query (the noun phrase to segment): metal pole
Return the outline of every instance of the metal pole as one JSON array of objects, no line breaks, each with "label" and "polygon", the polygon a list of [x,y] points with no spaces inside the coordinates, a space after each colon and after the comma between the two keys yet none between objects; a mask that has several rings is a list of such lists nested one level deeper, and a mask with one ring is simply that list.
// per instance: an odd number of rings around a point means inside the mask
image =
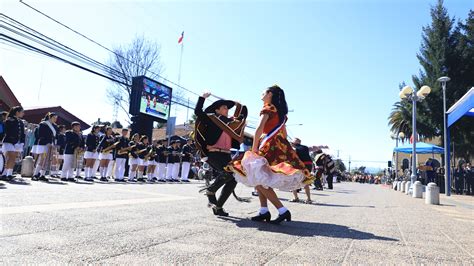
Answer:
[{"label": "metal pole", "polygon": [[351,156],[349,156],[349,174],[351,171]]},{"label": "metal pole", "polygon": [[437,79],[438,82],[441,82],[442,86],[443,94],[443,123],[444,133],[443,131],[444,137],[444,156],[445,178],[445,194],[446,196],[450,196],[450,187],[451,189],[450,182],[450,171],[448,171],[449,153],[448,141],[449,137],[448,134],[447,129],[446,102],[446,83],[451,80],[448,76],[444,76]]},{"label": "metal pole", "polygon": [[445,193],[446,197],[451,195],[450,190],[450,186],[448,186],[448,182],[449,180],[448,176],[449,172],[446,168],[448,167],[448,154],[449,152],[447,143],[447,131],[446,110],[446,82],[442,82],[443,94],[443,112],[444,124],[443,122],[444,128],[444,157],[445,177]]},{"label": "metal pole", "polygon": [[[398,181],[398,151],[396,151],[395,166],[395,181]],[[396,148],[398,148],[399,132],[397,132],[396,141]]]},{"label": "metal pole", "polygon": [[412,172],[411,179],[410,192],[412,189],[413,185],[416,180],[417,175],[416,174],[417,169],[416,164],[416,144],[417,140],[416,121],[416,106],[417,98],[416,93],[414,90],[412,97],[412,104],[413,102],[412,111],[412,125],[413,131],[412,129],[413,135],[413,140],[412,161]]},{"label": "metal pole", "polygon": [[177,81],[178,85],[182,85],[180,84],[181,74],[182,60],[183,54],[184,42],[181,42],[181,48],[180,57],[179,64],[178,79]]}]

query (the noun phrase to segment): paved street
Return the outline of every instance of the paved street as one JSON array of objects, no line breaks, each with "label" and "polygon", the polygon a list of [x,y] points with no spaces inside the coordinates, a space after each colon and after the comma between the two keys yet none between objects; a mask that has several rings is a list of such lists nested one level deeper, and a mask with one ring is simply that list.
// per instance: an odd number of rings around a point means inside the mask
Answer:
[{"label": "paved street", "polygon": [[[360,264],[378,263],[403,264],[432,264],[436,263],[473,265],[474,261],[474,198],[462,198],[462,204],[454,197],[440,206],[425,205],[423,200],[412,198],[383,186],[353,183],[337,183],[333,191],[313,191],[314,204],[287,203],[290,193],[278,192],[292,213],[294,221],[279,226],[249,221],[247,217],[255,215],[258,208],[258,200],[254,197],[251,203],[239,203],[232,196],[225,207],[232,217],[220,218],[214,217],[206,206],[206,198],[197,192],[202,183],[195,182],[190,184],[65,184],[60,182],[48,184],[35,182],[30,185],[5,184],[0,187],[1,224],[0,243],[0,263],[5,264],[45,263],[140,264],[178,263],[183,264]],[[251,194],[251,189],[238,185],[236,192],[243,197]],[[272,215],[276,215],[276,210],[271,208]]]}]

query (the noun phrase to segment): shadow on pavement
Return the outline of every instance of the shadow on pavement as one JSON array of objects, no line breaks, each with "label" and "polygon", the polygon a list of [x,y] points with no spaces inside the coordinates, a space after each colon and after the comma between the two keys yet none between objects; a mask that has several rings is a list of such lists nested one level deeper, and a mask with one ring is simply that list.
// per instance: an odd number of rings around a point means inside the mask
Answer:
[{"label": "shadow on pavement", "polygon": [[336,238],[340,238],[362,240],[400,241],[396,239],[385,237],[377,236],[371,233],[359,231],[342,225],[297,221],[285,222],[279,225],[275,225],[263,222],[255,222],[248,219],[244,219],[236,217],[219,217],[220,219],[234,223],[241,228],[255,228],[260,231],[264,231],[284,234],[303,237],[309,237],[320,236]]},{"label": "shadow on pavement", "polygon": [[70,182],[73,183],[81,185],[92,185],[95,183],[91,182],[77,180],[76,182]]},{"label": "shadow on pavement", "polygon": [[66,182],[58,181],[53,179],[49,179],[49,181],[48,182],[42,181],[34,181],[36,182],[40,182],[45,184],[58,185],[68,185],[68,183]]},{"label": "shadow on pavement", "polygon": [[352,205],[344,205],[336,204],[320,203],[315,203],[314,205],[330,207],[340,207],[357,208],[374,208],[376,207],[371,205],[369,206]]},{"label": "shadow on pavement", "polygon": [[5,181],[8,183],[14,185],[26,185],[28,186],[32,184],[28,182],[25,181],[27,180],[21,179],[13,179],[9,181]]}]

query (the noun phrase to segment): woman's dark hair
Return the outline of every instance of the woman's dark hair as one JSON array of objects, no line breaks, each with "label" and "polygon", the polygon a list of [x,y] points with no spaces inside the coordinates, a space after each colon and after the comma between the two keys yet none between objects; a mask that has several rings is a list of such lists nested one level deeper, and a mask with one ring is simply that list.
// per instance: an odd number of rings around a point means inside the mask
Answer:
[{"label": "woman's dark hair", "polygon": [[14,106],[16,107],[12,107],[9,112],[8,115],[8,117],[15,117],[17,113],[23,111],[24,109],[20,106]]},{"label": "woman's dark hair", "polygon": [[142,142],[146,139],[147,139],[149,138],[145,135],[143,135],[142,137],[141,135],[140,142]]},{"label": "woman's dark hair", "polygon": [[66,127],[65,125],[64,125],[59,125],[58,128],[60,131],[67,128]]},{"label": "woman's dark hair", "polygon": [[278,85],[273,85],[267,89],[267,92],[271,92],[272,93],[272,97],[271,101],[274,106],[276,107],[279,117],[279,122],[281,123],[285,120],[286,116],[288,113],[288,108],[284,92]]},{"label": "woman's dark hair", "polygon": [[140,135],[137,133],[133,134],[133,135],[131,139],[132,140],[134,140],[137,136],[139,139]]},{"label": "woman's dark hair", "polygon": [[52,112],[48,112],[45,116],[42,121],[47,121],[51,119],[52,117],[57,116],[57,114]]}]

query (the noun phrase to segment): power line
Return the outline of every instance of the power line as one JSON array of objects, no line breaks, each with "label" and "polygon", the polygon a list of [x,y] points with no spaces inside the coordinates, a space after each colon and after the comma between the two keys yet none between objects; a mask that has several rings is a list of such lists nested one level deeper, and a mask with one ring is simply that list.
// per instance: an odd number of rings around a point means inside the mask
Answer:
[{"label": "power line", "polygon": [[80,36],[91,42],[112,53],[116,56],[121,58],[141,68],[141,69],[151,73],[152,74],[164,80],[177,87],[195,95],[200,96],[199,94],[184,87],[150,70],[145,69],[137,63],[124,57],[107,47],[103,45],[89,37],[81,33],[69,26],[57,20],[34,7],[22,0],[20,0],[20,4],[21,3],[38,13],[67,29]]},{"label": "power line", "polygon": [[[40,54],[71,65],[91,73],[102,77],[126,86],[131,86],[131,84],[127,84],[108,75],[108,74],[119,71],[102,64],[83,54],[72,49],[29,27],[5,15],[0,13],[0,28],[3,28],[19,36],[36,43],[61,54],[80,61],[90,67],[84,66],[62,57],[51,53],[20,40],[2,33],[0,35],[0,40],[9,45],[21,48],[28,51]],[[187,108],[193,108],[190,106],[181,102],[180,103],[181,98],[177,97],[171,102]],[[100,68],[98,69],[105,71],[106,74],[100,73],[90,68]]]},{"label": "power line", "polygon": [[[5,41],[27,50],[55,59],[108,79],[114,82],[127,86],[131,86],[132,85],[110,76],[108,74],[120,74],[120,71],[114,69],[87,56],[27,26],[17,21],[12,18],[0,13],[0,15],[16,24],[20,26],[20,27],[14,25],[6,21],[3,22],[13,28],[2,27],[20,36],[61,54],[72,58],[85,64],[90,67],[83,66],[70,60],[69,60],[33,46],[14,38],[12,38],[4,34],[0,35],[4,37]],[[150,70],[145,69],[144,67],[137,63],[124,57],[98,42],[61,22],[28,4],[22,0],[19,2],[38,13],[87,40],[112,53],[116,56],[121,58],[137,66],[141,69],[146,71],[177,87],[198,96],[200,95]],[[177,97],[175,98],[181,101],[172,100],[171,102],[187,108],[194,109],[190,104],[185,104],[183,99]],[[88,67],[96,68],[106,73],[106,74],[100,73],[90,68]],[[213,95],[213,97],[218,98],[217,96]]]}]

